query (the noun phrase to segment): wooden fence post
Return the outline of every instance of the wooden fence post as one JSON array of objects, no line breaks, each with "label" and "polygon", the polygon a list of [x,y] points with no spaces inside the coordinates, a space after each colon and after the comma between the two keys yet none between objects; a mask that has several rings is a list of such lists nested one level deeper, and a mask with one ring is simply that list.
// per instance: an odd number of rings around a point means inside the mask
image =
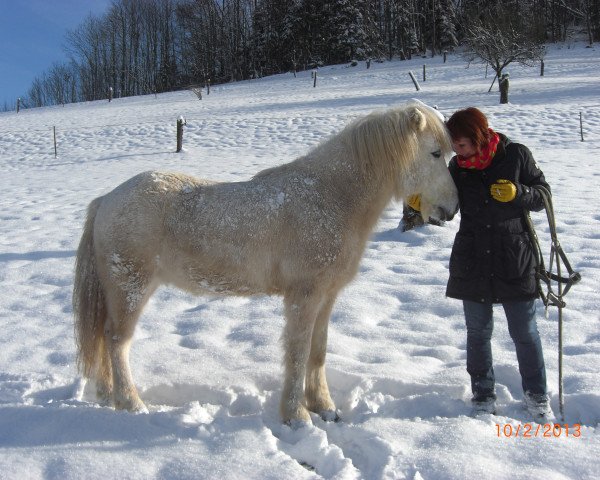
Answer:
[{"label": "wooden fence post", "polygon": [[545,65],[543,60],[542,59],[541,64],[540,76],[544,76],[544,71]]},{"label": "wooden fence post", "polygon": [[508,103],[509,81],[509,74],[505,73],[507,74],[502,74],[502,75],[499,81],[500,93],[500,104],[504,104]]},{"label": "wooden fence post", "polygon": [[317,70],[313,70],[313,86],[315,89],[317,82]]},{"label": "wooden fence post", "polygon": [[423,80],[425,83],[426,79],[426,66],[424,63],[423,68]]},{"label": "wooden fence post", "polygon": [[182,148],[183,134],[183,126],[187,124],[183,116],[180,116],[177,121],[177,146],[176,153],[177,153],[181,152]]},{"label": "wooden fence post", "polygon": [[415,87],[417,91],[420,91],[420,87],[418,82],[413,73],[411,72],[413,71],[409,71],[409,75],[412,80]]},{"label": "wooden fence post", "polygon": [[16,107],[16,113],[19,113],[20,107],[20,103],[21,99],[19,98],[17,98]]},{"label": "wooden fence post", "polygon": [[109,103],[112,101],[113,97],[113,87],[109,87],[108,95],[108,99]]},{"label": "wooden fence post", "polygon": [[57,150],[56,133],[56,128],[57,127],[53,126],[54,145],[55,158],[57,158]]}]

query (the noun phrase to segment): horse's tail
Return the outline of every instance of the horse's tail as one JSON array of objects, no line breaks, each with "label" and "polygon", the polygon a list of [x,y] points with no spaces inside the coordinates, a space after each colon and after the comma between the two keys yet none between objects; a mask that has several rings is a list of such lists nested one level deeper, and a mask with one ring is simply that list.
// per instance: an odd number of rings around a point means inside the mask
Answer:
[{"label": "horse's tail", "polygon": [[77,252],[75,268],[73,295],[73,307],[75,322],[75,337],[77,348],[77,361],[80,372],[87,378],[94,377],[97,368],[104,357],[104,330],[107,314],[105,297],[98,274],[95,255],[94,236],[94,224],[97,212],[101,202],[101,198],[97,198],[90,203],[84,228]]}]

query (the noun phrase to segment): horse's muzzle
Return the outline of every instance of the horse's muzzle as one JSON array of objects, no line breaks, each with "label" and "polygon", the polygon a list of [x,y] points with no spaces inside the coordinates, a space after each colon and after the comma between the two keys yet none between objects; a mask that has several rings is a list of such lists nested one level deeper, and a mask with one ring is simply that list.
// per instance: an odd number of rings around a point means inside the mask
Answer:
[{"label": "horse's muzzle", "polygon": [[438,207],[436,212],[439,216],[439,220],[444,221],[449,221],[453,219],[458,210],[458,203],[453,209],[452,211],[449,211],[442,207]]}]

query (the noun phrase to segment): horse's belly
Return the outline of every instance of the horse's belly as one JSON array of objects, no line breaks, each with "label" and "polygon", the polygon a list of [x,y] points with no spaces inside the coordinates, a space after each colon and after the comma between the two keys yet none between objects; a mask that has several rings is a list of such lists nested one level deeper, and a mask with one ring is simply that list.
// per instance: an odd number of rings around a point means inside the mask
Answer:
[{"label": "horse's belly", "polygon": [[217,277],[207,278],[209,277],[201,277],[195,278],[191,277],[179,282],[176,286],[196,295],[224,295],[247,296],[265,293],[276,293],[274,292],[265,292],[265,289],[261,289],[249,284],[236,282],[231,280]]},{"label": "horse's belly", "polygon": [[252,273],[246,269],[236,268],[223,262],[216,262],[212,259],[200,262],[198,258],[184,258],[170,259],[161,266],[159,273],[162,282],[170,284],[197,295],[234,295],[245,296],[261,294],[276,294],[280,292],[269,282],[264,281],[263,277]]}]

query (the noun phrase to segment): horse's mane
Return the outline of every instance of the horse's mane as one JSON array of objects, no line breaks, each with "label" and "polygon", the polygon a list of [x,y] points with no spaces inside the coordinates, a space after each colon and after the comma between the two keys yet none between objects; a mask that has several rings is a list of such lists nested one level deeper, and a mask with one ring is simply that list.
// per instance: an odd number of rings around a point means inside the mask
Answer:
[{"label": "horse's mane", "polygon": [[[412,102],[405,105],[383,111],[377,111],[356,120],[347,126],[341,133],[346,143],[351,150],[353,158],[360,159],[369,175],[381,175],[385,178],[400,178],[401,173],[405,175],[410,172],[411,166],[419,150],[420,136],[427,131],[433,135],[443,152],[449,152],[452,148],[450,139],[444,124],[439,117],[439,114],[429,107],[419,102]],[[395,193],[397,197],[401,196],[397,184]]]},{"label": "horse's mane", "polygon": [[[345,161],[359,162],[358,166],[366,177],[381,179],[394,179],[395,193],[396,199],[401,197],[399,178],[410,174],[412,164],[418,153],[421,134],[430,131],[444,153],[452,150],[450,139],[444,124],[433,109],[419,102],[415,101],[399,107],[373,112],[350,123],[340,132],[327,139],[312,151],[331,147],[332,142],[349,151],[343,156]],[[275,172],[279,172],[305,164],[306,157],[301,157],[290,163],[269,168],[255,174],[254,178],[264,178]]]}]

